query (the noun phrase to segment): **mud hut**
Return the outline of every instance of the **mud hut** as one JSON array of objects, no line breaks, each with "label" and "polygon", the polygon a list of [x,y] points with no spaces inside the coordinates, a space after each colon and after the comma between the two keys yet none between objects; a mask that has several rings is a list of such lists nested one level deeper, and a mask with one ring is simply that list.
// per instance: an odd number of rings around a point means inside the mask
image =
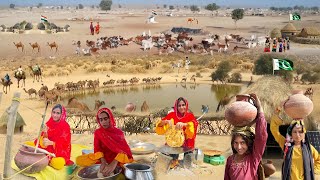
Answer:
[{"label": "mud hut", "polygon": [[299,37],[310,38],[320,38],[320,30],[315,27],[306,27],[302,29],[299,35]]},{"label": "mud hut", "polygon": [[279,28],[277,28],[273,29],[270,33],[270,37],[273,39],[274,38],[281,38],[282,37],[281,32]]},{"label": "mud hut", "polygon": [[[7,125],[9,117],[9,115],[6,110],[2,115],[0,119],[0,134],[6,134],[7,132]],[[23,132],[23,128],[26,124],[23,119],[21,115],[20,115],[18,111],[16,118],[16,122],[15,126],[14,133],[21,133]]]},{"label": "mud hut", "polygon": [[282,37],[285,37],[283,38],[288,37],[295,36],[298,32],[294,25],[291,23],[289,23],[281,29],[281,33]]}]

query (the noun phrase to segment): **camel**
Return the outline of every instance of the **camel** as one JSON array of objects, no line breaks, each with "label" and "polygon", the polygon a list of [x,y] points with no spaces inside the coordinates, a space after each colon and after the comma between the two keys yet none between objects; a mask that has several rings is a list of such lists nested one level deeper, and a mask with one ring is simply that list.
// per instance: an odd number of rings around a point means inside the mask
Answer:
[{"label": "camel", "polygon": [[218,112],[221,106],[221,109],[224,109],[225,107],[230,101],[234,96],[234,95],[230,97],[229,98],[227,94],[226,96],[222,98],[219,102],[217,107],[216,112]]},{"label": "camel", "polygon": [[192,24],[194,20],[195,22],[196,20],[197,25],[199,23],[198,19],[194,18],[188,18],[187,20],[187,24],[190,24],[188,23]]},{"label": "camel", "polygon": [[187,78],[185,76],[183,79],[182,77],[181,83],[184,82],[186,83]]},{"label": "camel", "polygon": [[19,48],[21,48],[23,53],[24,49],[24,46],[21,42],[21,41],[18,43],[13,42],[13,43],[16,47],[19,52]]},{"label": "camel", "polygon": [[41,83],[42,87],[39,89],[46,91],[48,91],[48,87],[46,85],[42,84]]},{"label": "camel", "polygon": [[88,106],[84,103],[80,102],[74,97],[73,97],[68,100],[68,106],[67,104],[66,108],[76,108],[83,112],[91,112],[95,113],[100,107],[101,106],[105,104],[105,102],[103,101],[95,100],[95,106],[94,110],[90,110]]},{"label": "camel", "polygon": [[[10,85],[13,84],[11,80],[7,82],[4,82],[4,78],[1,78],[1,84],[3,85],[3,91],[6,95],[7,93],[7,88],[8,86],[10,91]],[[6,89],[5,91],[4,89],[5,87]]]},{"label": "camel", "polygon": [[194,81],[192,82],[196,83],[196,78],[195,77],[197,76],[193,75],[192,76],[190,79],[190,81]]},{"label": "camel", "polygon": [[25,83],[26,75],[24,71],[23,70],[21,74],[20,75],[19,71],[17,71],[14,73],[14,77],[17,79],[18,83],[18,89],[19,87],[19,83],[21,79],[23,83],[21,86],[25,87]]},{"label": "camel", "polygon": [[149,111],[149,107],[146,102],[147,101],[144,101],[141,107],[141,112],[148,112]]},{"label": "camel", "polygon": [[36,79],[39,83],[40,78],[42,82],[42,73],[40,67],[38,69],[31,67],[33,66],[28,66],[31,70],[33,74],[34,78],[33,83]]},{"label": "camel", "polygon": [[39,97],[40,99],[45,98],[45,95],[46,91],[42,89],[41,88],[38,92]]},{"label": "camel", "polygon": [[35,89],[31,88],[27,91],[26,90],[24,87],[23,90],[28,94],[29,94],[30,99],[32,96],[32,94],[35,94],[35,98],[37,95],[37,91]]},{"label": "camel", "polygon": [[30,43],[29,43],[33,49],[32,51],[33,53],[34,49],[38,49],[38,52],[40,52],[40,45],[36,42],[32,44]]},{"label": "camel", "polygon": [[47,45],[50,46],[52,52],[53,47],[54,48],[55,48],[57,53],[58,49],[58,46],[55,42],[51,43],[47,42]]}]

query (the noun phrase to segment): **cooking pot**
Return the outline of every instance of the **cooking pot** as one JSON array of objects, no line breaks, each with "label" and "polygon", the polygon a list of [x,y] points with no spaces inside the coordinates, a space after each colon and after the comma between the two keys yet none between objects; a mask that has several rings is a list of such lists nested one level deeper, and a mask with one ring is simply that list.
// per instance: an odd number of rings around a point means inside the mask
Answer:
[{"label": "cooking pot", "polygon": [[82,168],[77,174],[78,178],[82,180],[101,180],[115,180],[119,179],[119,175],[120,176],[122,171],[121,167],[116,167],[114,171],[114,175],[109,176],[101,178],[100,177],[99,179],[97,174],[100,169],[100,164],[96,164],[94,165]]},{"label": "cooking pot", "polygon": [[129,163],[124,165],[125,171],[125,177],[131,180],[153,180],[154,178],[152,172],[152,167],[146,164],[133,163]]}]

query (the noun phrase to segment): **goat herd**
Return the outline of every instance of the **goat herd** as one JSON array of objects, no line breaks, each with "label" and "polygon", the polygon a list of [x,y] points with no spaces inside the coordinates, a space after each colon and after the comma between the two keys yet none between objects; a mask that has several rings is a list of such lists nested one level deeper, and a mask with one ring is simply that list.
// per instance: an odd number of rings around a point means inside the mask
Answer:
[{"label": "goat herd", "polygon": [[[235,45],[232,51],[236,52],[240,46],[246,46],[240,48],[253,48],[264,45],[267,37],[258,37],[258,38],[254,35],[247,39],[238,35],[231,34],[229,35],[224,35],[221,37],[218,35],[211,35],[207,38],[202,39],[201,42],[197,43],[195,42],[194,38],[189,36],[187,32],[183,32],[178,34],[166,34],[162,33],[157,36],[139,35],[134,38],[133,37],[126,39],[120,36],[105,37],[101,37],[94,41],[90,40],[86,40],[86,44],[87,48],[83,49],[84,55],[99,54],[98,50],[106,50],[109,48],[117,48],[120,46],[127,46],[133,42],[141,46],[142,51],[150,50],[154,47],[158,48],[159,55],[164,54],[168,55],[174,52],[174,51],[188,53],[211,53],[211,56],[214,51],[221,52],[225,52],[229,49],[231,41]],[[73,41],[73,45],[80,47],[81,42]],[[221,39],[224,40],[224,44],[220,42]]]}]

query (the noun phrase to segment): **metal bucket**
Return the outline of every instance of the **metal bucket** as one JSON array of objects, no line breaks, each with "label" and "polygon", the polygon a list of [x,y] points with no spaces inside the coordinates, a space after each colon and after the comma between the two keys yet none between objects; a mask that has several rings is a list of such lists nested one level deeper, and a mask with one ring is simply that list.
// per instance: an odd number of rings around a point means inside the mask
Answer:
[{"label": "metal bucket", "polygon": [[131,163],[129,164],[125,164],[124,166],[125,170],[125,174],[126,178],[130,179],[131,180],[153,180],[154,178],[152,172],[152,167],[146,164]]}]

